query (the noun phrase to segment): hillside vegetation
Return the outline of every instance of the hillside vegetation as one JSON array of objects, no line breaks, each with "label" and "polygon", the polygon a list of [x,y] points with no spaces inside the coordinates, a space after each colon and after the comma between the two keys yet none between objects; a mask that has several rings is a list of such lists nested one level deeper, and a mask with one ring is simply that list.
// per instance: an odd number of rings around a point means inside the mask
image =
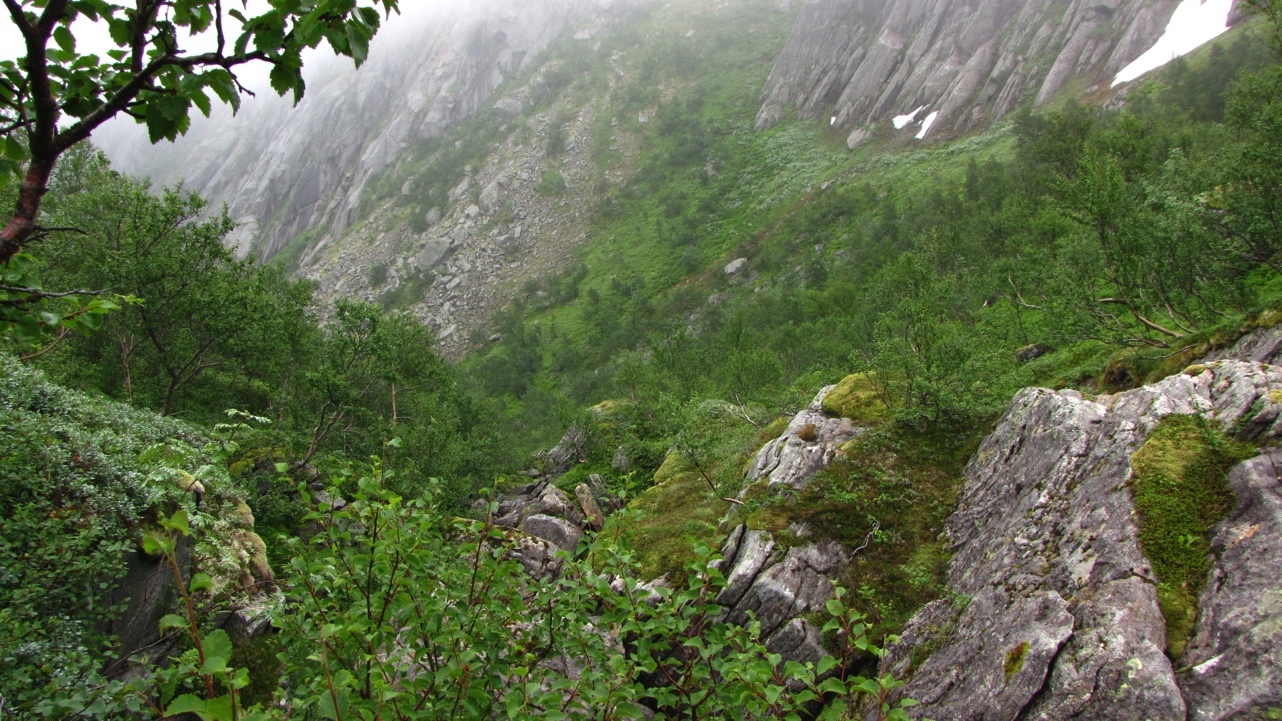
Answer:
[{"label": "hillside vegetation", "polygon": [[[237,260],[224,244],[235,223],[183,188],[157,189],[116,172],[89,146],[70,152],[56,171],[41,222],[55,230],[7,268],[0,325],[0,662],[0,696],[19,717],[380,718],[864,718],[908,718],[890,699],[898,681],[876,675],[880,642],[945,592],[944,525],[959,493],[964,465],[1017,390],[1031,384],[1107,395],[1167,377],[1252,330],[1282,321],[1282,69],[1277,28],[1261,19],[1133,87],[1113,108],[1064,101],[952,142],[915,143],[888,133],[853,152],[824,125],[791,119],[754,133],[755,100],[784,32],[766,6],[733,18],[694,11],[640,17],[596,45],[565,41],[548,52],[560,72],[537,112],[591,117],[595,170],[587,239],[561,273],[529,284],[453,366],[412,310],[431,278],[373,303],[348,300],[317,308],[315,284],[292,276],[304,241],[266,265]],[[831,656],[816,664],[784,663],[765,647],[759,623],[727,624],[715,602],[727,581],[714,557],[726,532],[741,523],[789,548],[817,536],[861,551],[818,620]],[[1171,422],[1135,456],[1145,547],[1162,581],[1173,625],[1205,578],[1205,532],[1227,511],[1222,472],[1249,453],[1194,423]],[[372,182],[365,217],[425,218],[492,149],[529,129],[485,113],[445,137],[407,150],[404,162]],[[496,522],[499,494],[546,475],[566,495],[595,482],[624,508],[540,577],[520,563],[540,541]],[[804,491],[778,491],[746,479],[751,460],[823,386],[837,384],[820,406],[861,429]],[[134,551],[169,573],[183,599],[159,624],[177,651],[166,661],[119,659],[129,673],[105,672],[118,647],[108,623],[120,610],[111,593]],[[236,647],[224,626],[231,612],[270,614],[279,630]],[[1166,506],[1148,483],[1180,481],[1216,513]],[[566,189],[554,137],[539,191],[556,198]],[[98,305],[28,292],[37,287],[94,291]],[[1194,442],[1188,458],[1171,460],[1168,445]],[[564,436],[564,468],[544,451]],[[603,61],[619,52],[631,58],[625,72]],[[639,150],[629,159],[613,149],[621,137]],[[188,547],[194,570],[178,570]]]}]

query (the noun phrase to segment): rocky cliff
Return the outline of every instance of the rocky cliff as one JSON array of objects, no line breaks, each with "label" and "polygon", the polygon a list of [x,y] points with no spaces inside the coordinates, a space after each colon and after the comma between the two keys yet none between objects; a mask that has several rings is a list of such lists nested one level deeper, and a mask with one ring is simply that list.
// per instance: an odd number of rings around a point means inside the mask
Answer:
[{"label": "rocky cliff", "polygon": [[1060,2],[1048,0],[812,0],[803,7],[790,40],[765,86],[757,129],[772,127],[792,107],[803,117],[835,116],[835,125],[851,128],[851,147],[871,136],[866,126],[897,116],[914,114],[916,123],[932,117],[929,131],[959,133],[986,126],[1025,102],[1044,103],[1074,80],[1082,90],[1107,80],[1159,40],[1179,0],[1104,0]]},{"label": "rocky cliff", "polygon": [[[1087,397],[1076,391],[1023,390],[965,467],[963,489],[944,530],[949,561],[943,597],[918,610],[882,662],[881,672],[909,681],[901,694],[921,702],[913,717],[943,719],[1260,719],[1282,704],[1282,485],[1276,441],[1282,433],[1282,367],[1271,365],[1282,347],[1282,331],[1267,328],[1159,383],[1111,396]],[[1133,480],[1139,453],[1167,418],[1201,417],[1212,433],[1238,439],[1240,452],[1258,446],[1258,455],[1227,470],[1232,509],[1210,533],[1210,570],[1193,606],[1176,614],[1143,544]],[[793,523],[783,540],[750,524],[730,526],[720,562],[729,584],[719,598],[733,620],[755,616],[771,649],[794,661],[816,661],[826,653],[822,634],[811,619],[831,596],[834,583],[862,584],[850,561],[861,552]],[[749,489],[768,487],[789,494],[802,490],[865,429],[825,407],[829,386],[747,465]],[[1168,627],[1186,615],[1187,627]]]},{"label": "rocky cliff", "polygon": [[166,185],[181,180],[216,204],[228,203],[230,214],[243,224],[236,237],[240,252],[269,259],[302,232],[322,228],[329,237],[339,236],[354,223],[367,182],[377,173],[398,160],[413,141],[438,137],[485,106],[501,83],[524,70],[547,45],[573,28],[590,33],[619,11],[614,0],[493,0],[483,3],[426,3],[406,10],[408,17],[393,23],[376,39],[366,64],[354,71],[347,62],[319,59],[312,65],[307,95],[296,109],[290,110],[290,101],[266,92],[248,102],[234,123],[225,111],[209,120],[197,120],[188,136],[162,153],[150,150],[144,136],[133,127],[118,126],[94,138],[123,170]]}]

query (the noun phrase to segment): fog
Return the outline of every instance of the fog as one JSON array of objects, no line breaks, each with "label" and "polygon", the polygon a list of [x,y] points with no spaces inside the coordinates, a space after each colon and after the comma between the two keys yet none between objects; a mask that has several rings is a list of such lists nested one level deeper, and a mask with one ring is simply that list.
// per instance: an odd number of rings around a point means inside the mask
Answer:
[{"label": "fog", "polygon": [[[384,45],[402,40],[435,14],[461,6],[479,4],[462,0],[403,0],[399,12],[385,18],[383,27],[371,48],[371,55]],[[120,48],[111,38],[105,21],[93,21],[81,16],[72,25],[78,52],[103,55],[106,51]],[[241,32],[242,24],[228,13],[233,7],[249,17],[271,10],[269,0],[242,0],[225,3],[224,26],[227,45],[231,45]],[[6,13],[0,22],[0,60],[14,60],[26,53],[21,33]],[[217,48],[217,34],[213,27],[203,33],[182,35],[179,45],[189,54],[212,52]],[[330,66],[335,56],[323,42],[320,48],[305,53],[306,78],[334,70]],[[269,88],[267,78],[270,67],[263,63],[252,63],[237,70],[245,85],[255,91]]]}]

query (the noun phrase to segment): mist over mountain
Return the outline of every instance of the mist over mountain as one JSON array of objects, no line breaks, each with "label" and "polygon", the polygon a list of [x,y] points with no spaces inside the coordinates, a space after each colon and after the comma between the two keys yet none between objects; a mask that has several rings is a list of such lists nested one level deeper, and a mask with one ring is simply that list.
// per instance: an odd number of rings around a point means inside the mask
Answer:
[{"label": "mist over mountain", "polygon": [[349,227],[368,178],[394,161],[412,141],[437,137],[482,107],[501,83],[527,66],[551,41],[580,26],[600,27],[623,10],[618,0],[489,0],[482,2],[435,2],[405,5],[403,16],[393,17],[372,45],[368,62],[357,71],[349,61],[324,56],[308,67],[308,92],[299,106],[266,90],[247,102],[235,119],[225,108],[208,120],[197,118],[187,136],[172,146],[151,148],[141,128],[122,121],[94,138],[122,170],[167,185],[181,180],[216,203],[227,203],[232,215],[244,225],[235,235],[239,253],[271,258],[293,237],[317,226],[337,235]]}]

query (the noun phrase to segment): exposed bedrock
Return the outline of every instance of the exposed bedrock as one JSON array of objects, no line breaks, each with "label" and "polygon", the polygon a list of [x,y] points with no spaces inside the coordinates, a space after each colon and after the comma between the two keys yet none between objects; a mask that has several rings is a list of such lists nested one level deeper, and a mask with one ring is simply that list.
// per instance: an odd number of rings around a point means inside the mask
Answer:
[{"label": "exposed bedrock", "polygon": [[766,478],[769,486],[783,485],[798,490],[804,487],[810,478],[836,458],[842,445],[861,434],[864,429],[858,427],[850,419],[831,416],[822,409],[823,398],[837,386],[828,386],[823,388],[809,406],[794,417],[781,435],[768,443],[758,452],[747,474],[750,483]]},{"label": "exposed bedrock", "polygon": [[[841,576],[850,554],[841,544],[827,539],[789,548],[778,546],[769,532],[749,529],[741,524],[734,528],[723,546],[720,566],[728,583],[715,601],[726,608],[729,622],[748,624],[750,612],[761,624],[761,635],[769,649],[790,661],[817,662],[825,653],[820,629],[804,616],[822,611],[833,594],[833,580]],[[797,414],[779,437],[766,444],[756,456],[747,474],[749,483],[764,481],[769,487],[779,486],[797,490],[804,488],[814,475],[842,455],[841,446],[864,431],[849,419],[830,415],[823,410],[823,400],[836,386],[824,387],[808,407]]]},{"label": "exposed bedrock", "polygon": [[1165,653],[1166,627],[1157,599],[1157,580],[1140,547],[1134,506],[1130,494],[1131,457],[1165,415],[1198,413],[1240,439],[1268,440],[1282,432],[1275,395],[1282,386],[1282,368],[1243,361],[1219,361],[1126,393],[1089,400],[1074,391],[1024,390],[967,466],[963,492],[946,529],[953,555],[947,578],[950,597],[932,603],[916,615],[884,661],[882,670],[910,680],[902,693],[923,703],[911,715],[939,719],[1219,719],[1264,717],[1269,705],[1280,705],[1279,636],[1282,619],[1282,569],[1277,548],[1282,510],[1273,451],[1239,465],[1229,475],[1240,505],[1215,533],[1215,565],[1202,597],[1196,636],[1176,670]]},{"label": "exposed bedrock", "polygon": [[1162,35],[1179,0],[970,0],[812,0],[804,5],[792,34],[765,86],[756,128],[770,128],[792,107],[804,118],[833,114],[837,125],[853,127],[852,146],[863,125],[923,108],[918,121],[937,111],[932,131],[963,132],[987,126],[1026,101],[1044,102],[1075,78],[1084,78],[1083,88],[1105,82],[1152,46]]}]

